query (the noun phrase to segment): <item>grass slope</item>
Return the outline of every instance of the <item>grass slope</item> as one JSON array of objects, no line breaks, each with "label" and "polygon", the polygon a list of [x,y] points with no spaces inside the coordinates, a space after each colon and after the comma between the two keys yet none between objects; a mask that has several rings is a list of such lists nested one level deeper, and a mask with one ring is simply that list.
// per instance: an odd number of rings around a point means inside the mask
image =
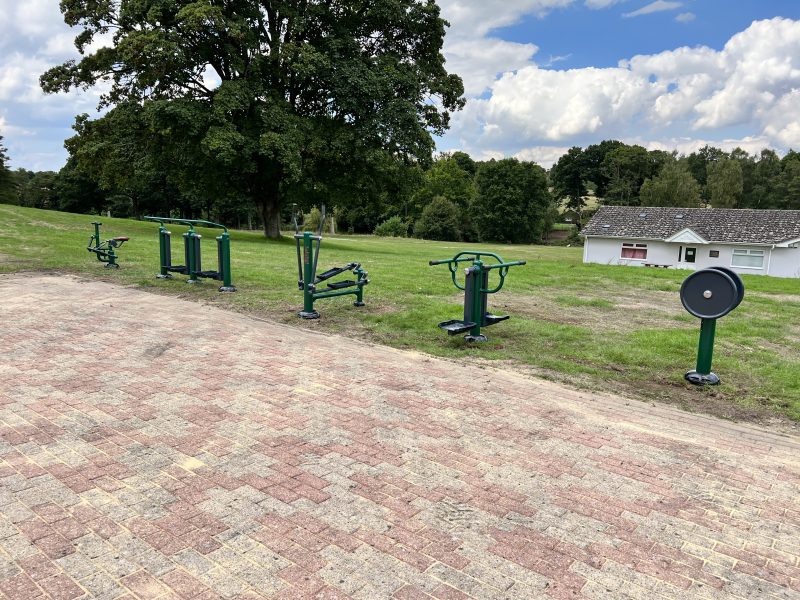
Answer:
[{"label": "grass slope", "polygon": [[[179,276],[169,282],[155,279],[158,268],[157,224],[103,217],[102,238],[125,235],[132,239],[120,251],[121,270],[107,270],[85,249],[94,217],[0,205],[0,272],[42,270],[81,274],[207,302],[306,328],[358,337],[375,342],[473,362],[478,366],[495,363],[582,387],[677,402],[685,407],[731,417],[761,417],[778,412],[800,421],[800,281],[745,275],[746,297],[740,308],[718,322],[714,367],[724,383],[716,388],[694,388],[683,381],[683,372],[694,367],[700,322],[684,312],[677,294],[687,271],[584,265],[580,248],[462,244],[366,236],[328,236],[323,242],[318,271],[359,260],[369,272],[372,283],[364,289],[367,307],[356,309],[350,296],[320,301],[315,305],[323,317],[318,321],[301,321],[296,315],[303,301],[297,289],[294,240],[266,241],[259,232],[232,232],[233,283],[241,290],[234,294],[218,294],[214,280],[190,286]],[[462,316],[462,295],[453,286],[446,266],[429,267],[428,260],[447,258],[470,247],[495,251],[508,260],[527,259],[527,266],[512,268],[503,290],[489,299],[490,312],[512,315],[512,319],[485,330],[490,342],[466,347],[460,336],[450,337],[436,328],[437,322]],[[204,268],[216,268],[215,230],[203,230]],[[182,262],[182,227],[172,227],[175,263]],[[191,315],[175,326],[192,335]]]}]

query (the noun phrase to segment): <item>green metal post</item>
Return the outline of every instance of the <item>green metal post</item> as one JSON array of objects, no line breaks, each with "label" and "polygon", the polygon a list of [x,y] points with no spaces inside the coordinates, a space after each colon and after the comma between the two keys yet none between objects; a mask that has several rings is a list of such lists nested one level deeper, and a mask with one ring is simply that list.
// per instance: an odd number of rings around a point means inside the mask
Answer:
[{"label": "green metal post", "polygon": [[186,283],[198,283],[199,281],[195,274],[197,270],[196,264],[197,260],[196,256],[194,238],[196,234],[191,225],[189,229],[183,236],[185,237],[187,265],[187,270],[189,277]]},{"label": "green metal post", "polygon": [[304,302],[303,311],[298,314],[303,318],[308,319],[315,319],[319,317],[319,313],[315,311],[313,306],[314,300],[314,254],[312,232],[303,232],[303,274],[304,284],[303,288],[304,296]]},{"label": "green metal post", "polygon": [[701,328],[696,368],[696,372],[702,375],[707,375],[711,373],[711,369],[715,331],[716,319],[701,319]]},{"label": "green metal post", "polygon": [[219,260],[220,263],[219,268],[222,270],[223,284],[218,290],[222,292],[232,292],[237,290],[232,284],[230,252],[230,237],[227,231],[224,231],[220,236],[216,238],[218,242],[220,255]]},{"label": "green metal post", "polygon": [[167,246],[167,240],[170,233],[162,222],[159,228],[159,245],[160,267],[160,271],[157,277],[165,279],[170,278],[173,276],[167,270],[168,263],[170,262],[168,254],[169,250]]},{"label": "green metal post", "polygon": [[114,247],[110,241],[109,243],[107,255],[107,263],[106,267],[112,267],[117,268],[120,266],[116,262],[117,255],[114,250]]},{"label": "green metal post", "polygon": [[101,222],[93,222],[92,225],[93,224],[95,229],[94,242],[94,246],[95,248],[99,246],[100,244],[100,236],[99,234]]},{"label": "green metal post", "polygon": [[[357,286],[356,293],[356,300],[353,305],[359,307],[366,305],[363,301],[363,284]],[[361,282],[364,277],[364,273],[363,269],[359,266],[354,270],[354,274],[357,282]]]},{"label": "green metal post", "polygon": [[483,271],[483,262],[479,260],[475,260],[471,269],[474,289],[472,299],[472,303],[470,320],[476,324],[470,331],[470,336],[476,338],[476,340],[481,338],[481,324],[483,320],[483,315],[481,313],[483,293],[482,291]]}]

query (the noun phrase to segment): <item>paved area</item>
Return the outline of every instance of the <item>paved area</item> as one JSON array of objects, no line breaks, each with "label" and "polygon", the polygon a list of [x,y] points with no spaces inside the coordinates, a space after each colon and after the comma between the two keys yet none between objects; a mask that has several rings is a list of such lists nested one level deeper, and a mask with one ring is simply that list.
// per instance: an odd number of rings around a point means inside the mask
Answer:
[{"label": "paved area", "polygon": [[98,282],[35,275],[0,277],[0,591],[11,599],[138,598],[415,599],[800,598],[800,440],[648,403],[582,393],[499,370],[470,368],[432,358],[268,323],[211,307]]}]

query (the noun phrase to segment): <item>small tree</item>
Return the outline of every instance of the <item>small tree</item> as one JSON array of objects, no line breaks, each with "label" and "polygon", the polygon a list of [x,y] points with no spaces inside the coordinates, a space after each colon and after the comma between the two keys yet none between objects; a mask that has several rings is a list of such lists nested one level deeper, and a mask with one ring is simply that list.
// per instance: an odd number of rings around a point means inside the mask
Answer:
[{"label": "small tree", "polygon": [[529,243],[540,240],[543,231],[548,209],[552,204],[552,197],[549,191],[546,173],[541,167],[531,162],[521,162],[517,159],[509,158],[498,161],[494,160],[481,164],[476,175],[476,184],[477,194],[471,209],[475,230],[482,241],[494,241],[516,243]]},{"label": "small tree", "polygon": [[414,228],[414,236],[423,239],[446,241],[458,241],[462,240],[461,221],[458,207],[452,201],[437,195],[424,209]]},{"label": "small tree", "polygon": [[374,231],[374,235],[381,237],[408,237],[408,225],[400,216],[393,216],[377,226]]},{"label": "small tree", "polygon": [[644,181],[640,190],[640,197],[642,206],[699,207],[701,202],[700,191],[700,186],[689,170],[688,166],[685,161],[672,160],[666,163],[662,169],[660,174]]}]

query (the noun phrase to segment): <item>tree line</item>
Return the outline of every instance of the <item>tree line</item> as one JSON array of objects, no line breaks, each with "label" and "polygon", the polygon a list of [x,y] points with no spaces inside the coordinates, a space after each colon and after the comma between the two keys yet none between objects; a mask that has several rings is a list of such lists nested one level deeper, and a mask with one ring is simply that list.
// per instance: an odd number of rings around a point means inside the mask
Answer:
[{"label": "tree line", "polygon": [[764,148],[760,153],[750,155],[739,147],[730,152],[708,145],[687,155],[658,150],[650,151],[638,145],[628,145],[618,141],[607,140],[584,148],[574,147],[560,157],[550,170],[550,179],[554,195],[559,198],[578,223],[585,222],[587,202],[593,194],[599,203],[615,205],[773,209],[800,209],[800,153],[791,150],[782,158],[773,150]]}]

